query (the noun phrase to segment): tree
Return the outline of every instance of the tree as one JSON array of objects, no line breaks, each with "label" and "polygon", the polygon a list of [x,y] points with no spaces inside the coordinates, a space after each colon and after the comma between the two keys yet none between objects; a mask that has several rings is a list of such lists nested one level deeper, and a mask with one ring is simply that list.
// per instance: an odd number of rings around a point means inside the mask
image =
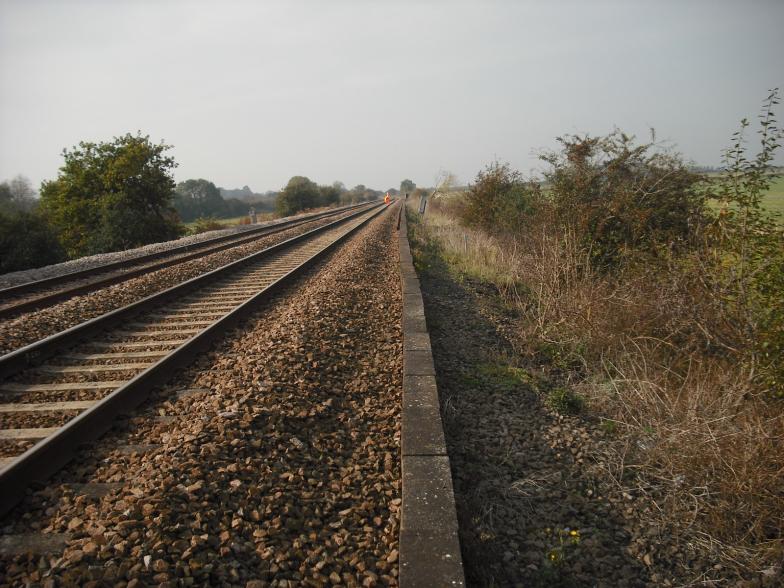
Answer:
[{"label": "tree", "polygon": [[65,253],[54,232],[43,217],[37,213],[22,210],[0,212],[0,273],[22,270],[57,263],[65,260]]},{"label": "tree", "polygon": [[303,210],[313,208],[318,205],[320,194],[319,186],[306,177],[302,176],[294,176],[289,181],[285,188],[279,194],[276,201],[276,209],[279,215],[284,216],[289,216]]},{"label": "tree", "polygon": [[345,192],[345,186],[340,182],[335,182],[329,186],[320,186],[320,203],[324,206],[331,206],[338,203],[343,192]]},{"label": "tree", "polygon": [[18,175],[11,180],[0,183],[0,210],[8,212],[11,211],[30,211],[36,206],[35,192],[29,179],[22,175]]},{"label": "tree", "polygon": [[416,188],[416,184],[409,179],[406,179],[401,182],[400,187],[400,193],[403,194],[407,193],[412,194]]},{"label": "tree", "polygon": [[175,184],[171,173],[176,164],[173,158],[167,155],[168,145],[151,143],[149,137],[140,134],[115,137],[112,142],[82,142],[71,150],[63,150],[64,163],[56,180],[43,183],[41,191],[42,210],[59,234],[61,241],[71,257],[101,252],[125,249],[177,237],[183,232],[172,204]]},{"label": "tree", "polygon": [[182,221],[188,222],[200,217],[222,217],[227,215],[228,207],[218,188],[211,182],[204,179],[190,179],[178,184],[175,190],[174,205]]}]

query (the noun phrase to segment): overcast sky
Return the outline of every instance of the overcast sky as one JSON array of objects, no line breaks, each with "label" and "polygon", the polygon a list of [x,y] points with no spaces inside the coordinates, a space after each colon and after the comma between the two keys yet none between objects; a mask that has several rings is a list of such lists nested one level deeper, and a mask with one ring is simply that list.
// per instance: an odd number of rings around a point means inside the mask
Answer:
[{"label": "overcast sky", "polygon": [[424,1],[235,2],[0,0],[0,181],[23,173],[35,183],[56,177],[62,150],[84,140],[99,141],[137,130],[174,146],[177,180],[204,177],[223,187],[249,186],[257,192],[280,188],[294,175],[305,175],[322,184],[337,180],[386,190],[408,177],[420,185],[432,185],[440,170],[449,170],[465,182],[496,157],[526,172],[539,168],[537,152],[554,146],[554,137],[567,133],[605,134],[617,126],[644,139],[650,127],[695,163],[716,165],[741,117],[755,117],[769,88],[784,87],[784,1],[653,0],[480,2]]}]

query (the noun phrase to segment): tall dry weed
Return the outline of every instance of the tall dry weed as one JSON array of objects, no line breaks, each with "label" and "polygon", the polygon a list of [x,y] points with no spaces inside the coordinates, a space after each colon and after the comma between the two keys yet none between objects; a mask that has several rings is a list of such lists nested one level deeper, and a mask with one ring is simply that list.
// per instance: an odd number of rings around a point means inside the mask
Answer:
[{"label": "tall dry weed", "polygon": [[730,328],[713,308],[691,259],[674,264],[663,272],[650,272],[643,264],[612,275],[594,270],[588,253],[570,232],[553,230],[545,218],[513,241],[460,226],[447,206],[433,206],[424,222],[428,237],[437,241],[445,257],[461,271],[493,283],[510,304],[517,306],[523,317],[519,325],[521,352],[534,356],[554,347],[566,358],[551,375],[585,396],[596,413],[614,423],[619,448],[617,463],[608,465],[608,472],[622,485],[633,485],[637,491],[648,493],[659,506],[662,519],[674,528],[688,530],[727,564],[749,567],[766,565],[784,556],[784,463],[781,458],[784,420],[780,404],[755,392],[752,376],[726,338],[715,335]]}]

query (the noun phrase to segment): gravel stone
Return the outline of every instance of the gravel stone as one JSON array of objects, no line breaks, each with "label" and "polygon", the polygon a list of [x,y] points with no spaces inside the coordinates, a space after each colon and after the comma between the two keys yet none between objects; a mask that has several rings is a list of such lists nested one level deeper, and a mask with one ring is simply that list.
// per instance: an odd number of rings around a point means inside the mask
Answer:
[{"label": "gravel stone", "polygon": [[96,291],[73,297],[55,305],[23,314],[0,323],[0,354],[5,354],[115,309],[119,308],[214,269],[310,230],[337,220],[333,217],[313,221],[304,225],[285,230],[276,234],[262,237],[250,243],[149,273]]},{"label": "gravel stone", "polygon": [[[32,492],[3,522],[2,533],[19,533],[35,524],[44,533],[69,533],[66,551],[41,559],[29,555],[0,559],[0,576],[13,585],[34,584],[44,575],[59,585],[99,585],[352,586],[397,585],[400,478],[399,447],[402,375],[401,306],[394,214],[387,212],[374,220],[245,322],[152,394],[151,398],[52,478],[45,488]],[[66,483],[118,483],[99,498],[76,494]],[[146,448],[123,452],[123,446]]]}]

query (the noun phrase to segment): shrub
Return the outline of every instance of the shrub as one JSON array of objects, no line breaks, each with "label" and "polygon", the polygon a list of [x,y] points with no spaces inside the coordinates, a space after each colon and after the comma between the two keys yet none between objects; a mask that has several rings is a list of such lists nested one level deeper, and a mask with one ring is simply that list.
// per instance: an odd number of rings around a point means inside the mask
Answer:
[{"label": "shrub", "polygon": [[701,176],[689,171],[678,155],[654,150],[654,142],[634,146],[634,138],[617,131],[605,137],[564,136],[557,139],[563,147],[561,152],[546,153],[541,158],[553,167],[545,173],[557,218],[574,230],[591,253],[592,262],[599,267],[615,266],[626,253],[644,252],[655,256],[664,248],[681,250],[694,243],[699,228],[704,223],[706,212],[704,191],[700,189]]},{"label": "shrub", "polygon": [[541,199],[541,190],[538,183],[531,181],[525,181],[519,172],[512,169],[508,163],[494,162],[478,173],[475,183],[470,188],[466,196],[464,205],[460,212],[461,221],[466,225],[484,230],[492,234],[504,232],[515,232],[525,225],[527,219],[532,215]]},{"label": "shrub", "polygon": [[550,409],[562,414],[577,414],[581,412],[584,405],[584,401],[583,397],[569,389],[561,387],[555,387],[548,392],[545,402]]},{"label": "shrub", "polygon": [[750,123],[744,118],[740,128],[733,136],[733,144],[724,154],[725,171],[708,189],[708,195],[719,203],[720,211],[706,232],[706,252],[703,272],[704,294],[711,300],[732,340],[730,344],[744,352],[752,374],[766,391],[777,397],[784,397],[784,364],[780,360],[784,353],[784,231],[773,216],[762,207],[762,199],[777,175],[772,172],[772,163],[784,133],[778,128],[773,110],[779,102],[779,89],[773,89],[764,102],[760,116],[760,150],[754,158],[748,156],[744,134]]},{"label": "shrub", "polygon": [[41,215],[35,212],[17,211],[9,214],[0,212],[0,273],[23,270],[58,263],[66,259],[65,253],[57,238],[56,234]]},{"label": "shrub", "polygon": [[171,146],[151,143],[148,136],[126,134],[109,142],[94,143],[82,141],[75,149],[63,151],[64,163],[56,180],[43,183],[41,190],[41,206],[48,219],[58,232],[60,239],[70,256],[75,257],[87,254],[124,249],[175,238],[181,234],[183,229],[179,223],[172,203],[175,185],[172,175],[176,162],[165,153]]},{"label": "shrub", "polygon": [[190,229],[190,234],[198,234],[210,231],[223,229],[226,228],[223,224],[213,217],[201,217],[191,224]]}]

